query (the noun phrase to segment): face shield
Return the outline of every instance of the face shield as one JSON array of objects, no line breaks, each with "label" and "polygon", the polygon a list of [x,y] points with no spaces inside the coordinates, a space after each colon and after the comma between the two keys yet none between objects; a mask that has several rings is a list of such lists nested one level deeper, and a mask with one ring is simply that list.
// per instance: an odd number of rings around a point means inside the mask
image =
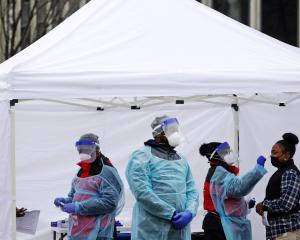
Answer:
[{"label": "face shield", "polygon": [[170,136],[175,133],[178,132],[179,132],[179,124],[176,118],[171,118],[169,119],[168,119],[162,122],[161,126],[166,136]]},{"label": "face shield", "polygon": [[157,128],[161,128],[163,131],[168,141],[169,145],[173,147],[177,147],[179,144],[181,140],[181,136],[180,131],[178,120],[175,118],[169,118],[161,123]]},{"label": "face shield", "polygon": [[96,148],[98,144],[96,142],[88,140],[80,140],[76,142],[75,145],[79,154],[80,158],[81,161],[85,161],[90,160],[88,161],[93,162],[96,158]]},{"label": "face shield", "polygon": [[233,152],[232,151],[230,148],[230,144],[229,146],[228,142],[223,142],[223,143],[219,145],[211,155],[210,158],[212,158],[213,157],[215,153],[219,153],[218,154],[222,160],[226,162],[228,165],[232,165],[236,163],[238,158],[237,154]]}]

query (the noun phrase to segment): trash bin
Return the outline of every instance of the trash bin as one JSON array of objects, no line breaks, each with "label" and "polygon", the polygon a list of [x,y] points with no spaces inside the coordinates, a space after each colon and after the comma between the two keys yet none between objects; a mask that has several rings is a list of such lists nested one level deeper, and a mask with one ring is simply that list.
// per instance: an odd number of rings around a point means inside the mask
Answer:
[{"label": "trash bin", "polygon": [[191,235],[191,239],[194,240],[204,240],[204,232],[193,232]]}]

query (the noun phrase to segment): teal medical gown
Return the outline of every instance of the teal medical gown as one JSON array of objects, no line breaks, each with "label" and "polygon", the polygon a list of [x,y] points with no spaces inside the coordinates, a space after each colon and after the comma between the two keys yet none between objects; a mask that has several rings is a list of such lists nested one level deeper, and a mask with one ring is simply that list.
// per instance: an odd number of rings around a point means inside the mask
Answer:
[{"label": "teal medical gown", "polygon": [[214,205],[216,210],[219,214],[221,219],[222,224],[227,240],[252,240],[251,224],[249,220],[247,219],[248,209],[247,203],[243,197],[250,193],[253,188],[256,184],[267,172],[264,167],[257,165],[253,169],[240,178],[229,172],[221,166],[217,167],[210,181],[210,194]]},{"label": "teal medical gown", "polygon": [[181,212],[188,209],[195,217],[199,203],[198,191],[195,186],[191,171],[187,162],[184,158],[177,160],[165,160],[152,155],[150,146],[146,146],[136,151],[131,156],[126,171],[126,176],[131,190],[137,201],[134,206],[132,220],[132,227],[131,240],[186,240],[191,239],[191,235],[190,224],[181,230],[177,230],[172,226],[171,221],[174,211]]},{"label": "teal medical gown", "polygon": [[116,215],[120,213],[124,205],[124,190],[122,181],[114,168],[104,165],[103,166],[102,171],[97,175],[84,178],[75,177],[72,182],[72,186],[66,202],[75,202],[76,213],[70,215],[69,219],[70,223],[69,230],[70,235],[69,240],[100,240],[113,239],[112,237],[114,229],[114,219]]}]

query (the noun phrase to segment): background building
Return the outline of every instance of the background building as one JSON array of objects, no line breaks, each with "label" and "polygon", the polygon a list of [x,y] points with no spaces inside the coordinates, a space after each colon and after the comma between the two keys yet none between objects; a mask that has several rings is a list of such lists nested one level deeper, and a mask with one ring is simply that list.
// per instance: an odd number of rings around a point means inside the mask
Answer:
[{"label": "background building", "polygon": [[300,7],[299,0],[197,0],[215,9],[220,12],[241,22],[265,33],[286,43],[300,47],[300,16],[299,18]]},{"label": "background building", "polygon": [[[0,0],[0,62],[4,61],[29,45],[38,39],[53,28],[70,15],[90,0]],[[252,27],[282,41],[295,46],[300,46],[300,7],[299,0],[197,0],[234,19]]]}]

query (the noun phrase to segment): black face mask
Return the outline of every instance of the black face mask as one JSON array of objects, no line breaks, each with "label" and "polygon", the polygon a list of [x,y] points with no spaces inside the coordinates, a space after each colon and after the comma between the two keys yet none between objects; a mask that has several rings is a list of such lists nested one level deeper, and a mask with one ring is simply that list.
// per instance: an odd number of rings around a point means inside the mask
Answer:
[{"label": "black face mask", "polygon": [[287,162],[283,162],[279,161],[279,158],[277,157],[272,157],[271,155],[271,163],[274,167],[281,168],[285,166],[286,166]]}]

